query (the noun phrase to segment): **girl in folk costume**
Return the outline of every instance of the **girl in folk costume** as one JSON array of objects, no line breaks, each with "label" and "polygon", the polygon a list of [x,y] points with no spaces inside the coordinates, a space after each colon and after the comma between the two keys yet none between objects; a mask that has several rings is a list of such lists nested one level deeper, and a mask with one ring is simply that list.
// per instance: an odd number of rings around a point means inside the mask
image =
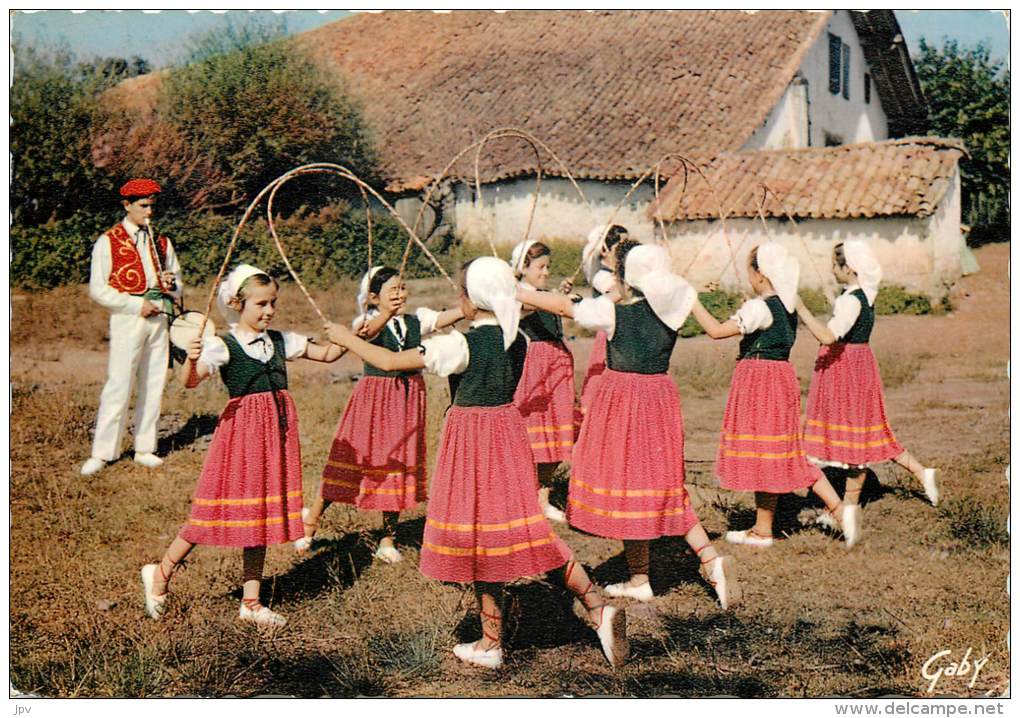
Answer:
[{"label": "girl in folk costume", "polygon": [[817,321],[801,300],[797,303],[797,312],[815,337],[822,343],[815,366],[808,398],[807,423],[804,437],[807,453],[819,463],[850,469],[844,499],[847,504],[857,507],[868,464],[892,460],[912,473],[921,483],[930,502],[935,506],[940,498],[934,468],[926,468],[895,439],[886,417],[881,379],[869,342],[874,322],[874,304],[882,274],[881,268],[869,246],[863,241],[848,241],[835,246],[833,256],[833,272],[838,282],[846,286],[845,291],[835,302],[833,316],[826,326]]},{"label": "girl in folk costume", "polygon": [[465,335],[455,332],[423,340],[421,347],[394,353],[361,340],[345,327],[327,326],[328,337],[375,365],[388,370],[424,369],[451,378],[453,404],[447,412],[429,501],[420,568],[424,575],[443,581],[473,583],[480,603],[482,638],[474,643],[459,644],[452,650],[463,662],[494,668],[502,665],[502,583],[555,570],[585,608],[596,629],[605,656],[613,666],[623,662],[628,654],[625,612],[606,603],[543,515],[537,500],[537,483],[527,429],[512,399],[525,364],[526,339],[518,330],[521,307],[515,299],[516,281],[509,265],[495,257],[480,257],[462,268],[460,305],[472,328]]},{"label": "girl in folk costume", "polygon": [[[563,341],[562,319],[557,315],[537,309],[522,313],[520,328],[529,340],[523,374],[515,392],[514,401],[525,422],[539,482],[539,502],[546,517],[557,522],[566,521],[563,512],[549,503],[549,493],[553,475],[560,462],[570,460],[577,426],[574,396],[573,357]],[[511,265],[522,287],[543,292],[548,282],[551,251],[546,244],[527,239],[513,247]]]},{"label": "girl in folk costume", "polygon": [[179,375],[189,389],[218,371],[231,397],[220,415],[192,502],[191,515],[160,561],[141,568],[146,610],[154,620],[160,617],[173,573],[197,543],[243,548],[243,596],[239,611],[240,619],[266,625],[283,625],[286,618],[260,604],[259,593],[267,545],[293,541],[301,536],[302,479],[297,414],[287,388],[286,361],[302,358],[323,362],[335,361],[341,354],[339,346],[317,346],[295,333],[267,330],[276,312],[277,282],[251,265],[240,265],[230,273],[219,289],[218,304],[231,329],[223,337],[195,338]]},{"label": "girl in folk costume", "polygon": [[631,576],[630,581],[606,586],[606,594],[649,601],[654,597],[649,579],[649,541],[665,535],[683,536],[700,560],[702,575],[713,586],[724,609],[737,604],[741,598],[733,557],[719,555],[700,523],[685,488],[683,422],[677,390],[667,371],[679,329],[696,301],[696,293],[683,278],[669,271],[670,257],[665,248],[623,240],[616,247],[616,287],[612,294],[579,301],[521,289],[518,296],[522,301],[571,318],[583,326],[604,331],[608,337],[607,368],[598,382],[575,447],[568,501],[568,520],[573,527],[598,536],[623,540],[625,556]]},{"label": "girl in folk costume", "polygon": [[[299,553],[308,550],[322,514],[331,502],[351,504],[364,511],[383,511],[384,534],[375,553],[376,557],[387,563],[395,563],[403,558],[393,543],[400,512],[412,508],[426,499],[426,389],[420,371],[386,371],[366,362],[362,379],[357,383],[339,424],[323,474],[318,497],[304,516],[304,536],[294,544]],[[396,269],[377,265],[363,276],[357,298],[359,314],[354,321],[354,330],[378,346],[397,352],[419,346],[421,338],[462,318],[460,308],[439,312],[423,307],[410,314],[403,312],[408,294],[406,285]]]},{"label": "girl in folk costume", "polygon": [[773,522],[779,495],[809,487],[826,504],[826,513],[840,522],[848,548],[856,542],[860,529],[860,515],[857,506],[844,505],[822,472],[806,460],[800,433],[800,388],[789,355],[796,337],[796,303],[799,265],[780,244],[768,242],[750,251],[748,277],[757,297],[746,301],[731,319],[721,324],[697,301],[693,309],[695,317],[713,340],[742,335],[724,418],[716,466],[722,488],[756,492],[756,522],[750,529],[727,532],[725,538],[730,542],[766,548],[773,544]]},{"label": "girl in folk costume", "polygon": [[[587,280],[592,289],[592,296],[596,298],[612,291],[616,285],[615,268],[615,246],[629,235],[625,227],[613,225],[607,229],[603,224],[592,229],[582,253],[582,266]],[[587,370],[582,384],[580,401],[582,413],[587,413],[598,379],[606,368],[606,357],[607,337],[604,331],[598,330],[592,343]]]}]

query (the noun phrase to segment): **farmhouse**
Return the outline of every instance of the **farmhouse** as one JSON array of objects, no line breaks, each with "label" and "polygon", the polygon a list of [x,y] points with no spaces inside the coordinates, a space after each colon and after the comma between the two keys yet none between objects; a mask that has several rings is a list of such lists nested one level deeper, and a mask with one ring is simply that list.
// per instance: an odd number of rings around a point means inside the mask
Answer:
[{"label": "farmhouse", "polygon": [[[692,246],[708,243],[698,268],[708,272],[720,263],[719,215],[734,217],[725,224],[746,239],[744,252],[758,240],[750,226],[761,196],[760,173],[769,176],[773,194],[765,208],[769,233],[785,235],[804,260],[828,256],[833,239],[862,236],[886,243],[878,254],[897,262],[886,269],[888,279],[937,295],[960,276],[965,245],[960,226],[959,145],[925,137],[927,108],[893,11],[817,11],[401,12],[362,13],[296,36],[291,40],[340,77],[359,99],[376,139],[386,190],[409,220],[416,215],[423,190],[458,152],[494,128],[517,125],[545,141],[577,181],[587,201],[582,201],[559,164],[543,153],[541,192],[529,236],[581,240],[593,225],[612,216],[643,240],[655,236],[656,212],[666,221],[679,263]],[[488,144],[477,166],[481,192],[476,192],[473,153],[453,168],[453,178],[430,210],[428,232],[468,239],[490,237],[506,245],[524,238],[539,167],[532,149],[521,140],[503,139]],[[687,184],[688,197],[669,203],[662,199],[655,211],[653,182],[645,182],[620,206],[636,178],[668,153],[679,153],[710,169],[715,183],[729,187],[725,203],[707,199],[700,175]],[[792,226],[779,206],[781,200],[809,223]],[[892,189],[902,201],[880,201]],[[805,270],[804,281],[817,284],[816,274]]]}]

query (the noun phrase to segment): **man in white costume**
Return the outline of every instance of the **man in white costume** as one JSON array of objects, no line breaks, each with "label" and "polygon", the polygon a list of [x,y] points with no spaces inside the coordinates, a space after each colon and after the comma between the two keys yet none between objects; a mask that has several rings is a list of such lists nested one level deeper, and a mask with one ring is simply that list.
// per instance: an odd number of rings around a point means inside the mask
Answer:
[{"label": "man in white costume", "polygon": [[180,268],[172,246],[166,237],[152,237],[149,220],[161,188],[154,180],[134,178],[121,187],[120,192],[126,215],[121,222],[100,236],[93,246],[89,291],[91,298],[110,311],[110,350],[107,381],[101,395],[91,456],[81,467],[81,475],[92,475],[119,457],[132,389],[137,381],[134,435],[135,462],[150,468],[157,468],[164,462],[156,456],[156,431],[167,374],[169,354],[167,314],[182,295]]}]

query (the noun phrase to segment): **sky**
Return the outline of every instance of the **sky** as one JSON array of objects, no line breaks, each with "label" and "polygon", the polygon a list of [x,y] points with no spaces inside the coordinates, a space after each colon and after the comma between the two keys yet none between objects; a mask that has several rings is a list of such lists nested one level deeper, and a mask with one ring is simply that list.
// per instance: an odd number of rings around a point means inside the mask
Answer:
[{"label": "sky", "polygon": [[[135,10],[107,11],[82,11],[51,10],[45,11],[12,13],[11,35],[33,45],[53,46],[62,42],[83,59],[93,56],[141,56],[156,68],[180,62],[186,55],[189,36],[199,35],[225,26],[230,16],[251,14],[268,18],[284,17],[288,34],[298,33],[347,16],[350,12],[341,10],[318,11],[302,10],[281,12],[232,10],[228,12],[168,10],[155,13],[145,13]],[[993,59],[1007,60],[1009,52],[1008,24],[1001,11],[963,10],[928,11],[908,10],[895,12],[912,53],[916,52],[919,38],[923,36],[935,45],[940,45],[944,37],[957,39],[962,46],[972,46],[983,40],[989,44]]]}]

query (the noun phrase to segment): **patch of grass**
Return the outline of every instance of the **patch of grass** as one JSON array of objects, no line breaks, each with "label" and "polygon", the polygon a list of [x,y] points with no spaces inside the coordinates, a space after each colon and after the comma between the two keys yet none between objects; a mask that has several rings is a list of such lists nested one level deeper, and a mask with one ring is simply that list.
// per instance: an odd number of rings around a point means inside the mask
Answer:
[{"label": "patch of grass", "polygon": [[[559,284],[560,280],[571,276],[579,266],[582,245],[576,241],[557,239],[543,239],[542,243],[551,249],[550,274],[550,289]],[[492,249],[486,241],[468,240],[454,245],[450,252],[441,259],[452,276],[462,263],[476,257],[492,255]],[[500,258],[509,261],[512,245],[506,246],[496,245]],[[587,286],[583,272],[578,272],[575,287]]]},{"label": "patch of grass", "polygon": [[368,648],[384,671],[396,674],[403,678],[414,678],[423,679],[433,675],[438,671],[440,664],[439,641],[436,631],[422,631],[412,634],[392,634],[370,638]]},{"label": "patch of grass", "polygon": [[[720,321],[726,321],[742,304],[742,297],[738,294],[733,294],[720,290],[716,290],[699,294],[699,299],[707,311]],[[689,316],[679,331],[680,336],[685,338],[705,333],[693,316]]]},{"label": "patch of grass", "polygon": [[670,367],[670,374],[680,388],[681,394],[693,393],[698,396],[707,397],[729,386],[733,371],[733,366],[730,362],[720,361],[713,358],[699,355],[694,355],[679,366],[675,365]]},{"label": "patch of grass", "polygon": [[906,314],[911,315],[922,315],[934,313],[931,301],[926,295],[911,293],[901,286],[895,285],[887,285],[880,287],[875,303],[875,310],[878,315]]},{"label": "patch of grass", "polygon": [[920,372],[925,358],[930,355],[904,353],[894,352],[896,353],[884,354],[878,361],[883,386],[888,389],[899,387],[914,381]]},{"label": "patch of grass", "polygon": [[821,290],[810,288],[801,288],[798,293],[806,306],[815,316],[831,313],[832,308],[826,296]]},{"label": "patch of grass", "polygon": [[1009,536],[1006,527],[1006,512],[996,509],[973,497],[966,496],[958,499],[951,499],[940,506],[938,515],[945,521],[949,535],[973,548],[1006,547],[1009,543]]}]

